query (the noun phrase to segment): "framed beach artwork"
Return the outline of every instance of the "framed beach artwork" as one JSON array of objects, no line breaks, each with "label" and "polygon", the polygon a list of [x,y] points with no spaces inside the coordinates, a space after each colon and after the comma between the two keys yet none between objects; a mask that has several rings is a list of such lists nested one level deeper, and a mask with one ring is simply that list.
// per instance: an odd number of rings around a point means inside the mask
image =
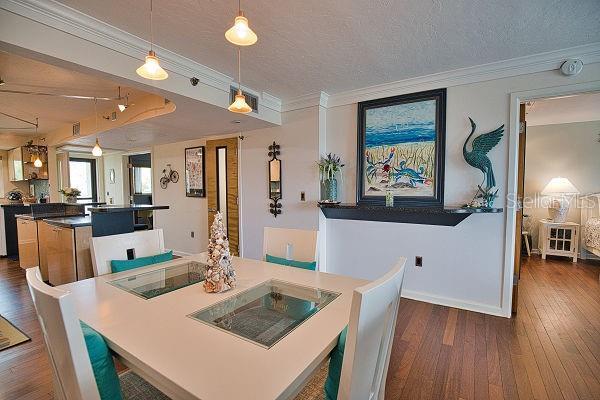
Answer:
[{"label": "framed beach artwork", "polygon": [[187,148],[185,150],[185,188],[187,197],[206,197],[205,184],[205,162],[204,158],[205,148],[204,146],[197,146],[199,147]]},{"label": "framed beach artwork", "polygon": [[394,205],[402,207],[443,207],[445,136],[446,88],[362,102],[358,104],[358,118],[357,203],[362,204],[385,204],[386,193],[391,191],[394,197]]}]

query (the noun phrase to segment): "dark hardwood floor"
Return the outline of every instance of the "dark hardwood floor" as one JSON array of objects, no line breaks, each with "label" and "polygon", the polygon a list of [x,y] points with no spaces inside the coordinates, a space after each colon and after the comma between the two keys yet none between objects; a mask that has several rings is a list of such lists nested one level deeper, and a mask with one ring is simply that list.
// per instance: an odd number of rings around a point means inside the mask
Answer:
[{"label": "dark hardwood floor", "polygon": [[[599,278],[600,266],[581,262],[574,265],[565,259],[542,260],[534,256],[525,260],[522,274],[518,314],[513,320],[402,299],[387,383],[386,399],[408,399],[600,399],[600,293]],[[17,399],[52,399],[51,375],[41,333],[22,271],[16,263],[0,259],[0,313],[32,337],[32,341],[0,352],[0,400]]]}]

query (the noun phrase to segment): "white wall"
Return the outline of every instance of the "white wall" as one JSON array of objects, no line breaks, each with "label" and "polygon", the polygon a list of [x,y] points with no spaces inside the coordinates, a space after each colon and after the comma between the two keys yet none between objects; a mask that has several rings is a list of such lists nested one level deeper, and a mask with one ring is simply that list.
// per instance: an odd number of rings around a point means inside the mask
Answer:
[{"label": "white wall", "polygon": [[[404,294],[408,297],[495,314],[507,314],[502,308],[502,283],[504,260],[505,214],[471,215],[456,227],[448,227],[356,221],[327,220],[327,271],[372,279],[379,276],[392,266],[398,256],[408,257]],[[448,87],[447,109],[445,201],[445,205],[460,205],[469,201],[482,178],[481,172],[465,164],[462,155],[462,146],[469,132],[469,115],[477,124],[477,133],[487,132],[509,122],[509,99],[512,92],[563,85],[600,79],[600,64],[586,65],[586,71],[574,78],[567,78],[553,71]],[[327,115],[327,151],[339,154],[346,163],[343,200],[349,203],[355,200],[356,142],[356,104],[329,108]],[[493,162],[496,179],[500,188],[497,207],[505,207],[508,161],[508,132],[505,137],[489,155]],[[423,87],[413,86],[395,94],[409,93],[433,88],[427,82]],[[423,256],[423,268],[414,267],[414,255]]]},{"label": "white wall", "polygon": [[[103,180],[104,178],[105,200],[107,204],[127,204],[129,199],[126,198],[126,188],[128,185],[128,171],[126,168],[126,162],[123,161],[125,156],[121,153],[116,153],[112,154],[108,154],[102,157],[104,168]],[[111,183],[110,178],[110,171],[115,170],[115,178],[114,183]]]},{"label": "white wall", "polygon": [[[242,253],[244,257],[258,259],[262,257],[263,230],[265,226],[304,229],[318,229],[318,210],[316,206],[319,194],[318,173],[316,165],[319,153],[319,106],[312,106],[304,109],[282,113],[282,126],[252,131],[243,133],[245,138],[241,143],[240,179],[241,185],[241,206]],[[282,214],[275,218],[269,212],[268,185],[268,146],[274,141],[281,146],[282,174]],[[305,191],[306,201],[300,202],[300,193]]]},{"label": "white wall", "polygon": [[[534,249],[538,247],[538,220],[544,218],[549,218],[545,200],[538,195],[553,177],[561,176],[569,179],[579,190],[583,194],[600,192],[600,146],[598,142],[600,131],[600,121],[573,123],[527,127],[527,136],[525,170],[525,213],[529,215],[530,231],[532,235]],[[568,221],[580,223],[580,211],[573,203],[568,215]],[[600,117],[600,108],[597,112]]]},{"label": "white wall", "polygon": [[[170,144],[155,146],[152,149],[153,189],[153,203],[159,205],[169,205],[171,209],[154,211],[154,221],[155,227],[164,229],[165,247],[181,253],[198,253],[206,250],[208,239],[207,214],[207,198],[185,197],[185,179],[184,152],[185,148],[205,145],[206,139],[197,140],[180,142]],[[171,164],[172,169],[179,172],[180,178],[177,183],[169,183],[167,189],[161,189],[160,184],[160,179],[166,164]],[[193,230],[194,238],[190,237]]]}]

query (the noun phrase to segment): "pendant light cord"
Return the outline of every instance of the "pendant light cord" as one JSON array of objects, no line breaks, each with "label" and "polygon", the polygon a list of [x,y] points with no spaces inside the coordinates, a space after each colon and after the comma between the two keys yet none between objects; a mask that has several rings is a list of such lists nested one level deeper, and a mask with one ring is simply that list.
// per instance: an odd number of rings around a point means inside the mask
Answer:
[{"label": "pendant light cord", "polygon": [[241,93],[241,49],[238,45],[238,89]]},{"label": "pendant light cord", "polygon": [[150,18],[151,38],[151,52],[153,49],[153,41],[154,43],[153,36],[153,0],[150,0]]}]

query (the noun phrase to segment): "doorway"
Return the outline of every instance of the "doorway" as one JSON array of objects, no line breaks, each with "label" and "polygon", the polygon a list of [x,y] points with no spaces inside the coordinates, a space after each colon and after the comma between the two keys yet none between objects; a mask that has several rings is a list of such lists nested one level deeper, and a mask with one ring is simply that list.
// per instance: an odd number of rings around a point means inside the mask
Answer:
[{"label": "doorway", "polygon": [[600,237],[600,117],[600,91],[563,93],[556,95],[526,97],[519,99],[518,108],[519,123],[515,142],[517,149],[515,157],[516,174],[515,197],[509,200],[509,212],[511,203],[515,217],[514,225],[512,291],[512,313],[516,313],[527,300],[521,297],[520,285],[524,272],[528,280],[525,287],[533,287],[534,281],[544,281],[548,289],[554,293],[578,289],[581,279],[573,279],[579,275],[590,275],[598,277],[600,269],[600,243],[594,242],[593,237]]},{"label": "doorway", "polygon": [[229,240],[231,255],[239,256],[239,203],[238,180],[238,138],[226,138],[228,139],[210,140],[206,142],[206,179],[208,214],[208,227],[210,236],[210,228],[217,212],[221,212]]}]

